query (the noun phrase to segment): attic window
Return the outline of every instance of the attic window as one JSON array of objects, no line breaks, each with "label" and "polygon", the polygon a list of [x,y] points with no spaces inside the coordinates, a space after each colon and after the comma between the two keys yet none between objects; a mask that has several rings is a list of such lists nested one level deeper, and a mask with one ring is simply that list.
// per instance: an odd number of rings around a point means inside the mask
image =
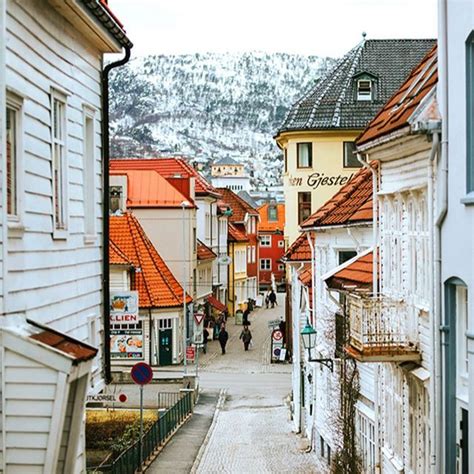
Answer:
[{"label": "attic window", "polygon": [[278,217],[277,208],[274,206],[269,206],[268,209],[268,221],[278,221]]},{"label": "attic window", "polygon": [[111,186],[110,189],[109,193],[110,205],[109,203],[110,208],[110,212],[114,215],[117,211],[122,210],[122,198],[123,190],[121,186]]},{"label": "attic window", "polygon": [[372,81],[367,79],[359,79],[357,82],[357,100],[362,101],[371,101],[372,99]]}]

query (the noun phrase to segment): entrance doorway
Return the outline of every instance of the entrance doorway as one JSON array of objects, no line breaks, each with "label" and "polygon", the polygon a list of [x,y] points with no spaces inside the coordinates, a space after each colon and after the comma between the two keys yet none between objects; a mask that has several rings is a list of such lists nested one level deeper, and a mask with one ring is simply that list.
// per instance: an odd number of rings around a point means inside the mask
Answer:
[{"label": "entrance doorway", "polygon": [[172,365],[172,352],[173,342],[172,319],[168,318],[169,319],[159,319],[159,366]]}]

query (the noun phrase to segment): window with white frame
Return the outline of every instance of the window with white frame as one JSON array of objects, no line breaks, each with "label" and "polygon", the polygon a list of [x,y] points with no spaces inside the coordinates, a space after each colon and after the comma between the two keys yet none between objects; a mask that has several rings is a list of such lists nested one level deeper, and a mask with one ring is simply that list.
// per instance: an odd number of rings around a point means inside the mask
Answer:
[{"label": "window with white frame", "polygon": [[369,474],[375,474],[376,458],[376,446],[375,425],[374,421],[365,414],[362,410],[356,409],[356,426],[358,446],[364,469],[363,472]]},{"label": "window with white frame", "polygon": [[7,95],[6,118],[6,155],[7,211],[9,218],[19,216],[19,183],[20,139],[21,141],[20,123],[21,103],[11,100]]},{"label": "window with white frame", "polygon": [[67,136],[66,125],[66,96],[55,90],[52,90],[51,97],[51,126],[52,148],[52,174],[53,208],[53,226],[55,235],[58,236],[67,229],[67,145],[66,140]]},{"label": "window with white frame", "polygon": [[285,265],[280,263],[279,265],[278,263],[278,270],[280,271],[284,271],[285,267]]},{"label": "window with white frame", "polygon": [[247,263],[251,263],[252,261],[252,257],[251,246],[248,246],[247,249]]},{"label": "window with white frame", "polygon": [[271,247],[271,235],[261,235],[260,238],[260,246],[263,247]]},{"label": "window with white frame", "polygon": [[254,245],[252,245],[252,263],[256,263],[256,246]]},{"label": "window with white frame", "polygon": [[372,81],[369,79],[359,79],[357,82],[357,100],[362,101],[371,101],[372,99],[373,92]]},{"label": "window with white frame", "polygon": [[210,215],[211,214],[207,213],[205,215],[205,235],[206,239],[210,238],[210,234],[211,224]]},{"label": "window with white frame", "polygon": [[86,107],[84,108],[83,139],[83,189],[84,211],[84,232],[86,237],[93,238],[96,233],[96,216],[95,212],[96,196],[96,177],[95,154],[95,115],[93,110]]},{"label": "window with white frame", "polygon": [[280,240],[279,242],[278,240],[278,247],[283,248],[284,246],[284,240]]},{"label": "window with white frame", "polygon": [[385,388],[383,395],[385,401],[383,408],[384,412],[382,415],[386,421],[386,429],[384,433],[384,440],[385,446],[393,455],[398,462],[402,464],[403,456],[403,429],[395,429],[395,427],[404,427],[404,410],[403,397],[404,383],[403,376],[400,369],[392,366],[392,364],[383,364]]},{"label": "window with white frame", "polygon": [[267,271],[271,270],[271,259],[265,258],[261,259],[260,260],[260,270],[264,270],[263,271],[267,270]]}]

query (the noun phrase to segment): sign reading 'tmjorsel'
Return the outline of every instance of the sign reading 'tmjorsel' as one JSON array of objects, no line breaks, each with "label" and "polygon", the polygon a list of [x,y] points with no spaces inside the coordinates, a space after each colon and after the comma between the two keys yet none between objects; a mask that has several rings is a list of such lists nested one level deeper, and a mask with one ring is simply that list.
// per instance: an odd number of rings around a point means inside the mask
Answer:
[{"label": "sign reading 'tmjorsel'", "polygon": [[[311,188],[316,189],[321,186],[342,186],[348,183],[353,176],[353,173],[349,176],[327,176],[323,173],[315,172],[306,177],[306,185]],[[289,182],[290,186],[302,186],[303,184],[304,177],[289,177]]]}]

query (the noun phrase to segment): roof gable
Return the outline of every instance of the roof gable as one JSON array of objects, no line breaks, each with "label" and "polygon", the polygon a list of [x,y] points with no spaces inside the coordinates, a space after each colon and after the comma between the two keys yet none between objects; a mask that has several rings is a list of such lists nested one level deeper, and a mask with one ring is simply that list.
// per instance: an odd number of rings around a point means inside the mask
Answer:
[{"label": "roof gable", "polygon": [[217,255],[206,245],[201,241],[199,239],[197,242],[197,256],[198,260],[202,261],[205,260],[211,260],[217,258]]},{"label": "roof gable", "polygon": [[[285,224],[285,205],[280,203],[266,203],[258,208],[259,216],[260,214],[259,232],[275,232],[277,229],[283,232]],[[269,208],[275,207],[277,212],[277,220],[269,220]]]},{"label": "roof gable", "polygon": [[225,188],[217,188],[218,191],[222,196],[223,201],[232,209],[232,215],[228,217],[230,222],[235,223],[244,222],[246,214],[257,216],[259,215],[258,211],[254,208],[246,201],[241,197],[229,189]]},{"label": "roof gable", "polygon": [[[364,166],[358,171],[348,183],[341,188],[338,192],[313,214],[301,224],[301,229],[307,230],[316,227],[354,224],[372,220],[373,212],[373,202],[372,198],[373,194],[372,175],[371,171]],[[374,161],[369,164],[375,170],[378,166],[378,162]]]},{"label": "roof gable", "polygon": [[282,260],[289,262],[296,262],[307,261],[311,260],[311,250],[307,238],[306,234],[303,233],[293,242],[287,250],[282,258]]},{"label": "roof gable", "polygon": [[[109,246],[113,244],[118,248],[135,267],[135,288],[139,294],[139,308],[161,308],[182,306],[183,300],[183,289],[146,235],[138,221],[131,213],[126,213],[120,216],[110,216],[110,223]],[[187,301],[191,303],[192,299],[188,294]]]}]

